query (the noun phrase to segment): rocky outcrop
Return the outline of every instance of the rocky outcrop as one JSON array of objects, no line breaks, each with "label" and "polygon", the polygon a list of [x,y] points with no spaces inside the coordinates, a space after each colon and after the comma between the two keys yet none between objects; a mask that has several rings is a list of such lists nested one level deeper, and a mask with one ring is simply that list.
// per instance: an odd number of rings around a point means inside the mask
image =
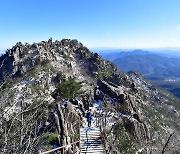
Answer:
[{"label": "rocky outcrop", "polygon": [[115,109],[114,107],[116,114],[120,113],[126,116],[120,116],[122,119],[123,124],[127,132],[139,141],[141,142],[141,147],[143,144],[147,144],[148,141],[150,137],[149,135],[149,131],[146,123],[143,117],[142,113],[141,104],[142,106],[141,100],[130,94],[128,92],[125,87],[121,86],[122,87],[115,87],[111,85],[104,81],[99,81],[98,83],[100,90],[102,90],[106,96],[104,97],[109,97],[114,100],[117,100],[113,102],[108,102],[107,100],[107,103],[114,103]]}]

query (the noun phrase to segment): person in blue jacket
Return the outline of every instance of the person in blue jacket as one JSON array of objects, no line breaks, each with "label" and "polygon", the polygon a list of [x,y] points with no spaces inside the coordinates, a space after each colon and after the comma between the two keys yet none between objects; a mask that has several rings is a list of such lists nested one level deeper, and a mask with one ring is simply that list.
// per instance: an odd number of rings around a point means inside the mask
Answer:
[{"label": "person in blue jacket", "polygon": [[87,120],[88,124],[88,127],[91,127],[92,116],[90,111],[88,111],[88,113],[86,115]]}]

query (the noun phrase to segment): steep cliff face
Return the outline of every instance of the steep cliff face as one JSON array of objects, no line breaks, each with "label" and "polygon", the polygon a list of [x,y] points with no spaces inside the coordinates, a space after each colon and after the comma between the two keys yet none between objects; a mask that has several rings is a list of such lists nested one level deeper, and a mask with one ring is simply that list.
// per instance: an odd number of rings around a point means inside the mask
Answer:
[{"label": "steep cliff face", "polygon": [[[107,135],[107,141],[119,147],[119,151],[127,153],[133,153],[137,152],[142,153],[162,153],[162,150],[166,143],[170,135],[175,133],[168,144],[167,153],[176,153],[179,149],[179,141],[180,137],[179,130],[179,112],[176,110],[167,110],[172,106],[167,104],[169,100],[165,97],[163,93],[159,91],[148,82],[135,72],[129,75],[128,77],[132,82],[132,87],[127,87],[123,85],[114,85],[110,82],[100,81],[98,84],[101,90],[104,92],[105,96],[103,101],[106,102],[104,109],[106,113],[110,114],[109,121],[115,119],[115,123],[109,128],[107,128],[103,131],[107,134],[109,134],[109,139]],[[124,150],[123,146],[127,146],[128,148]],[[122,134],[126,134],[125,136]]]},{"label": "steep cliff face", "polygon": [[[175,132],[168,145],[173,148],[165,150],[175,151],[179,149],[179,114],[178,109],[171,106],[176,104],[176,100],[170,99],[168,94],[156,88],[138,74],[134,72],[128,75],[118,71],[116,67],[109,62],[104,60],[97,54],[92,53],[77,40],[64,39],[60,41],[53,42],[51,38],[47,41],[43,41],[39,43],[29,44],[18,43],[4,55],[0,56],[0,95],[1,117],[0,121],[1,125],[0,130],[1,135],[0,140],[1,142],[0,151],[6,153],[13,152],[17,152],[33,153],[42,148],[46,150],[51,149],[53,145],[59,146],[68,144],[74,141],[78,140],[79,130],[85,110],[88,109],[89,105],[95,97],[99,97],[104,102],[103,108],[104,112],[114,114],[116,119],[110,130],[104,129],[104,133],[108,134],[107,138],[112,135],[112,139],[116,146],[122,152],[122,139],[119,139],[119,135],[126,134],[123,140],[128,141],[132,139],[132,144],[126,146],[134,152],[139,150],[145,153],[160,153],[169,136],[169,133]],[[72,79],[81,83],[83,92],[75,100],[69,100],[66,107],[64,107],[64,100],[61,98],[56,100],[51,96],[58,84]],[[104,94],[103,96],[93,96],[96,92],[95,87],[99,86],[98,90]],[[125,151],[128,149],[123,149]]]}]

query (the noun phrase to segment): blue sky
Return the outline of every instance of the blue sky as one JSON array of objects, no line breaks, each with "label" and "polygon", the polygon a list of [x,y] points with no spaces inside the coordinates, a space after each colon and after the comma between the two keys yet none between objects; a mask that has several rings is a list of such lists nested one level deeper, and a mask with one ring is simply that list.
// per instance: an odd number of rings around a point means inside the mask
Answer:
[{"label": "blue sky", "polygon": [[63,38],[68,38],[77,39],[90,48],[110,47],[111,48],[135,48],[180,47],[180,0],[4,0],[0,2],[0,49],[4,49],[9,48],[19,41],[31,43],[46,40],[51,37],[55,40],[56,39],[60,40]]}]

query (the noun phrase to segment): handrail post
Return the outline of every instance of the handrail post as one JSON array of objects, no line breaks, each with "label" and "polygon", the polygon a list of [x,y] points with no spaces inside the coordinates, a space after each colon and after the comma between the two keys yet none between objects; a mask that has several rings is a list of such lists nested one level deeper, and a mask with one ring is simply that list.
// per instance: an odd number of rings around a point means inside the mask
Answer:
[{"label": "handrail post", "polygon": [[79,117],[79,150],[81,153],[81,147],[80,134],[80,115]]}]

